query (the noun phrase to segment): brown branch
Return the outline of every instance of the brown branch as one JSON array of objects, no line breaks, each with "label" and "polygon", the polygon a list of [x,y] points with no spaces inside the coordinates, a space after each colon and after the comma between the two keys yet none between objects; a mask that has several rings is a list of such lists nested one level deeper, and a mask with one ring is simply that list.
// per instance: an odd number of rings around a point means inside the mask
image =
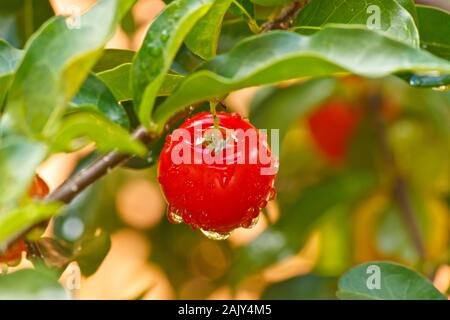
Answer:
[{"label": "brown branch", "polygon": [[426,252],[423,240],[417,223],[416,218],[409,194],[408,196],[407,184],[399,169],[394,155],[387,142],[386,133],[386,127],[382,113],[382,96],[378,93],[374,93],[369,96],[369,106],[372,112],[376,131],[382,151],[382,153],[389,168],[392,172],[394,181],[393,182],[393,197],[402,215],[414,245],[422,261],[426,256]]},{"label": "brown branch", "polygon": [[[57,201],[66,203],[70,203],[77,195],[90,185],[105,175],[111,170],[129,160],[132,156],[126,154],[122,154],[114,151],[103,156],[95,161],[86,168],[67,180],[59,187],[52,192],[45,200],[49,202]],[[140,141],[146,145],[150,143],[152,140],[145,128],[139,127],[133,134],[133,139]]]},{"label": "brown branch", "polygon": [[[54,201],[69,203],[80,193],[86,188],[93,183],[108,173],[113,169],[123,164],[132,158],[132,155],[123,154],[113,151],[103,156],[95,161],[86,168],[67,180],[59,187],[46,197],[45,201],[51,202]],[[173,116],[165,126],[162,134],[157,136],[152,135],[143,127],[138,127],[134,132],[132,136],[133,140],[141,141],[144,145],[148,145],[156,140],[169,130],[181,119],[187,116],[199,106],[203,104],[202,102],[191,106]]]},{"label": "brown branch", "polygon": [[[67,180],[60,186],[48,195],[44,200],[46,202],[62,202],[68,204],[79,194],[89,186],[107,174],[115,168],[122,165],[132,158],[132,155],[123,154],[113,151],[101,157],[85,168]],[[156,140],[169,130],[181,119],[186,117],[199,106],[204,102],[200,102],[189,107],[173,116],[165,126],[162,134],[158,136],[150,135],[148,131],[143,127],[139,127],[133,132],[132,137],[134,140],[141,141],[143,144],[148,145]],[[7,241],[4,251],[7,251],[14,243],[23,238],[34,229],[39,228],[46,228],[50,220],[39,222],[27,228]]]},{"label": "brown branch", "polygon": [[297,15],[303,7],[307,4],[308,0],[302,0],[300,1],[296,1],[286,7],[282,9],[281,13],[274,19],[265,23],[261,28],[261,32],[266,32],[272,30],[278,29],[285,30],[289,29],[292,25]]}]

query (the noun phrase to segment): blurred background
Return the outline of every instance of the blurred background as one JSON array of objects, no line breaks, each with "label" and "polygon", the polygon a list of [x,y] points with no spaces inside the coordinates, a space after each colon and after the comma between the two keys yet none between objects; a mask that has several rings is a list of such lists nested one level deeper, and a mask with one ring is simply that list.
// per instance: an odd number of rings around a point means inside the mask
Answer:
[{"label": "blurred background", "polygon": [[[277,180],[277,199],[271,202],[253,230],[236,230],[227,241],[212,241],[185,225],[171,225],[165,217],[166,205],[156,181],[156,168],[138,170],[118,169],[82,194],[49,229],[69,241],[75,240],[91,226],[101,224],[105,230],[94,230],[97,237],[104,231],[111,235],[111,249],[97,271],[81,279],[80,288],[73,291],[75,297],[81,299],[299,299],[334,299],[338,277],[355,264],[373,260],[387,260],[400,262],[426,274],[443,293],[450,287],[450,249],[449,242],[450,220],[450,164],[450,93],[443,88],[427,89],[414,89],[398,78],[388,78],[377,81],[348,76],[310,81],[300,80],[262,88],[250,88],[230,94],[224,102],[227,108],[249,118],[259,128],[281,128],[280,171]],[[152,20],[165,5],[160,0],[139,0],[109,43],[108,48],[137,50]],[[85,160],[90,150],[84,150],[78,153],[53,155],[37,171],[53,191]],[[424,252],[418,252],[404,218],[395,202],[395,184],[397,175],[402,178],[424,246]],[[76,5],[83,13],[95,0],[51,0],[33,9],[48,14],[71,14]],[[1,20],[0,36],[21,48],[30,31],[16,29],[16,20],[5,15]],[[237,41],[231,33],[233,21],[225,21],[219,49],[225,51]],[[422,1],[450,10],[450,4],[447,0]],[[30,263],[25,260],[12,270],[30,267]],[[373,96],[378,98],[378,111],[371,107]],[[66,285],[71,268],[61,278],[61,284]],[[396,158],[394,166],[389,159],[391,154]]]}]

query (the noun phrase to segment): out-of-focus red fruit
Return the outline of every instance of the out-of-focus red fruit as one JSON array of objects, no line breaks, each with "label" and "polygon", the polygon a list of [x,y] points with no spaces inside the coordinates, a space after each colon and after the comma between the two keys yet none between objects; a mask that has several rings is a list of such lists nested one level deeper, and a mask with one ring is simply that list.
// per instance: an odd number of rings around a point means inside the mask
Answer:
[{"label": "out-of-focus red fruit", "polygon": [[45,181],[38,175],[36,174],[28,191],[28,195],[31,197],[36,198],[44,198],[49,192],[49,188]]},{"label": "out-of-focus red fruit", "polygon": [[308,124],[311,135],[318,148],[325,157],[331,162],[335,164],[339,164],[345,159],[350,141],[360,120],[360,112],[346,103],[339,101],[332,101],[327,103],[311,114],[308,120]]},{"label": "out-of-focus red fruit", "polygon": [[[185,129],[188,139],[177,139],[173,133],[168,138],[161,153],[159,161],[158,176],[162,189],[169,206],[168,214],[171,221],[175,223],[183,222],[201,230],[209,238],[218,240],[226,238],[233,229],[240,227],[251,227],[260,213],[260,209],[267,205],[267,201],[273,198],[275,192],[273,187],[277,168],[276,161],[272,156],[266,140],[249,122],[241,118],[238,114],[218,113],[218,133],[223,141],[212,146],[215,151],[211,152],[211,145],[205,137],[207,131],[215,128],[212,113],[203,112],[185,121],[178,129]],[[185,160],[181,163],[173,158],[173,154],[179,154],[181,148],[191,155],[191,163]],[[222,163],[216,162],[210,165],[204,160],[194,163],[193,158],[204,159],[207,154],[215,154]],[[246,132],[247,130],[254,131],[256,143],[251,143],[248,139],[240,137],[238,132]],[[268,162],[263,161],[258,157],[258,153],[267,155]],[[239,160],[245,159],[245,163]]]},{"label": "out-of-focus red fruit", "polygon": [[[18,264],[21,259],[22,252],[26,250],[26,245],[24,240],[18,240],[9,247],[5,253],[0,253],[0,263],[6,263],[10,265]],[[28,190],[28,196],[34,198],[43,198],[49,193],[49,189],[46,183],[40,176],[36,174],[33,179],[32,183]]]},{"label": "out-of-focus red fruit", "polygon": [[11,246],[8,249],[4,254],[0,254],[0,263],[6,263],[10,265],[14,265],[19,263],[21,259],[22,252],[26,250],[26,245],[24,240],[19,240]]}]

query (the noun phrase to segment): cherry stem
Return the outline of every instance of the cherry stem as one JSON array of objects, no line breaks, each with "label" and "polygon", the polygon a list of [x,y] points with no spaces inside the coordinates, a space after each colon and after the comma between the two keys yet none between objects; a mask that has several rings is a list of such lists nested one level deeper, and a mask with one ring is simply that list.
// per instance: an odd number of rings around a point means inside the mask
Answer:
[{"label": "cherry stem", "polygon": [[215,129],[219,130],[219,123],[216,110],[216,107],[218,103],[218,101],[210,101],[210,112],[212,113],[214,126]]}]

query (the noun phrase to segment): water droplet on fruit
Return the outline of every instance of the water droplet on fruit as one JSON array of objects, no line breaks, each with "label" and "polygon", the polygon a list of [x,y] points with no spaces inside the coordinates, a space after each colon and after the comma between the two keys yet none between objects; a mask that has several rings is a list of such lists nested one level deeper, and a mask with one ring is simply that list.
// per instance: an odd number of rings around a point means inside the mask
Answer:
[{"label": "water droplet on fruit", "polygon": [[268,201],[264,199],[262,200],[258,203],[258,207],[261,208],[265,208],[267,205]]},{"label": "water droplet on fruit", "polygon": [[212,240],[226,240],[230,235],[230,233],[229,232],[221,233],[213,231],[203,230],[205,229],[200,229],[204,235],[208,238]]},{"label": "water droplet on fruit", "polygon": [[274,200],[276,195],[276,192],[274,188],[271,188],[269,191],[269,192],[266,199],[268,201]]},{"label": "water droplet on fruit", "polygon": [[248,229],[253,229],[251,228],[255,227],[259,220],[259,213],[258,216],[257,216],[252,219],[247,221],[242,224],[242,227]]},{"label": "water droplet on fruit", "polygon": [[179,215],[175,209],[171,207],[168,207],[167,212],[167,216],[169,221],[174,224],[179,224],[183,222],[183,219],[181,215]]}]

